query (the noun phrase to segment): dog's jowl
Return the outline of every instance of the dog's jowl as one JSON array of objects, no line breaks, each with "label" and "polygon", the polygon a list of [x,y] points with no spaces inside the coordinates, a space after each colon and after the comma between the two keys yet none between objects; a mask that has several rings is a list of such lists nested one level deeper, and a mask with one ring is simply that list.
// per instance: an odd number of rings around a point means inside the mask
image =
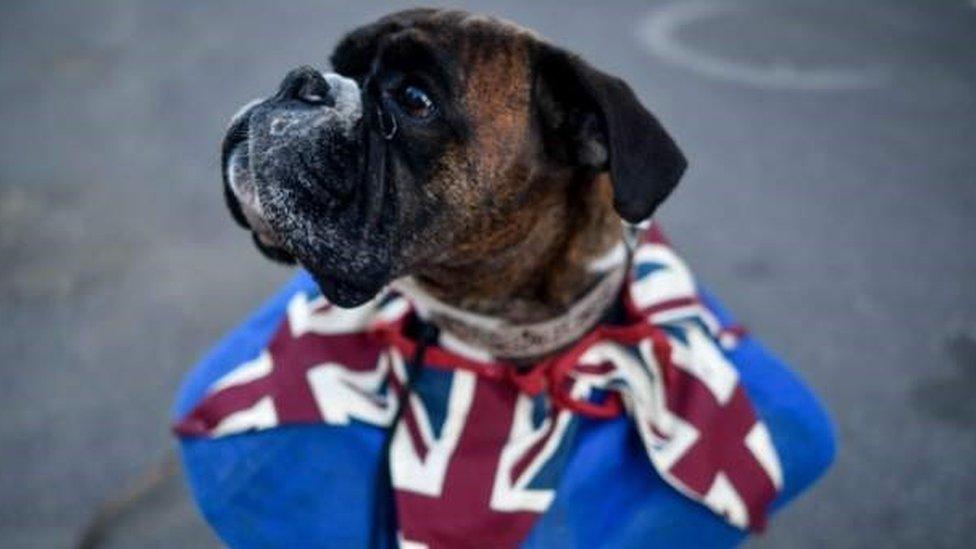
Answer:
[{"label": "dog's jowl", "polygon": [[770,506],[796,494],[823,472],[833,456],[829,424],[812,394],[705,294],[650,218],[682,178],[687,162],[674,141],[626,83],[513,23],[457,11],[423,9],[392,14],[346,35],[331,54],[332,73],[303,65],[286,73],[275,93],[243,107],[233,119],[223,143],[223,181],[230,211],[268,258],[302,267],[296,279],[201,364],[181,396],[176,430],[183,438],[184,459],[194,494],[217,533],[232,546],[408,546],[412,547],[727,546],[764,527]]}]

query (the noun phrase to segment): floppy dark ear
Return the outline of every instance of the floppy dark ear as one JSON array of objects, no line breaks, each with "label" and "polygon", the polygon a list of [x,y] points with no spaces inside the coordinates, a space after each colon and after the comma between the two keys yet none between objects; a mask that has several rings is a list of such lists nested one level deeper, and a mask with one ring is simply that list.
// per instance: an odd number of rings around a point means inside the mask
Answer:
[{"label": "floppy dark ear", "polygon": [[558,160],[597,171],[609,170],[613,184],[615,208],[624,220],[634,224],[647,219],[672,191],[687,168],[686,159],[676,144],[657,119],[643,107],[629,86],[622,80],[595,69],[576,56],[554,47],[546,46],[537,55],[534,95],[547,152]]}]

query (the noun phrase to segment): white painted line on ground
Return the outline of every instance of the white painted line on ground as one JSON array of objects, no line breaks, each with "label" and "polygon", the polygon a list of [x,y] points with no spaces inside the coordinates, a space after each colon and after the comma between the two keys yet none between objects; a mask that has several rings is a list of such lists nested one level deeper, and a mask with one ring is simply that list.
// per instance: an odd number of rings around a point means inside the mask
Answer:
[{"label": "white painted line on ground", "polygon": [[749,9],[741,5],[696,0],[672,3],[654,11],[641,22],[638,29],[638,39],[652,55],[697,73],[716,78],[762,88],[813,91],[836,91],[880,87],[889,79],[889,72],[884,66],[874,66],[850,68],[803,68],[785,61],[767,64],[751,64],[747,62],[726,59],[701,51],[682,43],[677,37],[677,30],[694,22],[716,17],[723,17],[740,10]]}]

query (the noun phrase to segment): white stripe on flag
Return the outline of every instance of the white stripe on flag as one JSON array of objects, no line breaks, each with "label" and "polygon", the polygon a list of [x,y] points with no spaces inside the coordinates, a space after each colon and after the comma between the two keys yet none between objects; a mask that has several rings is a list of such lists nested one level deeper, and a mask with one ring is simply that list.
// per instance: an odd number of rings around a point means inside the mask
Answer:
[{"label": "white stripe on flag", "polygon": [[771,439],[770,433],[765,425],[758,420],[745,439],[745,445],[749,449],[766,472],[775,486],[777,490],[781,490],[783,483],[783,474],[779,458]]},{"label": "white stripe on flag", "polygon": [[272,369],[272,361],[270,355],[265,348],[257,358],[241,364],[223,376],[209,389],[209,393],[213,393],[229,387],[246,383],[263,377],[271,373]]},{"label": "white stripe on flag", "polygon": [[212,437],[219,437],[227,434],[244,432],[250,430],[261,430],[275,427],[278,423],[277,416],[273,401],[270,395],[262,398],[253,406],[228,415],[212,430]]}]

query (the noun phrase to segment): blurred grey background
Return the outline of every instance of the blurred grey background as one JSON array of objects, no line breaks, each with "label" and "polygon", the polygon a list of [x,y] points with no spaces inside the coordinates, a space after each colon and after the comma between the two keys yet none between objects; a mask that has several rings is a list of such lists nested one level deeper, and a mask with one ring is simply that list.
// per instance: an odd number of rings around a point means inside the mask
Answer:
[{"label": "blurred grey background", "polygon": [[[976,539],[976,207],[976,6],[967,0],[850,2],[820,0],[613,2],[501,1],[455,4],[519,21],[627,79],[673,133],[692,161],[690,173],[661,214],[665,227],[697,272],[768,345],[794,364],[832,411],[840,440],[839,460],[823,481],[778,517],[756,547],[965,547]],[[66,547],[101,500],[117,494],[160,460],[173,444],[167,432],[169,403],[182,376],[205,349],[290,275],[262,260],[224,212],[218,182],[218,145],[227,119],[242,102],[273,90],[285,70],[303,63],[322,65],[340,34],[403,4],[341,1],[261,2],[3,2],[0,11],[0,547]],[[179,480],[173,480],[121,521],[109,540],[117,547],[206,547],[218,544],[201,523]]]}]

